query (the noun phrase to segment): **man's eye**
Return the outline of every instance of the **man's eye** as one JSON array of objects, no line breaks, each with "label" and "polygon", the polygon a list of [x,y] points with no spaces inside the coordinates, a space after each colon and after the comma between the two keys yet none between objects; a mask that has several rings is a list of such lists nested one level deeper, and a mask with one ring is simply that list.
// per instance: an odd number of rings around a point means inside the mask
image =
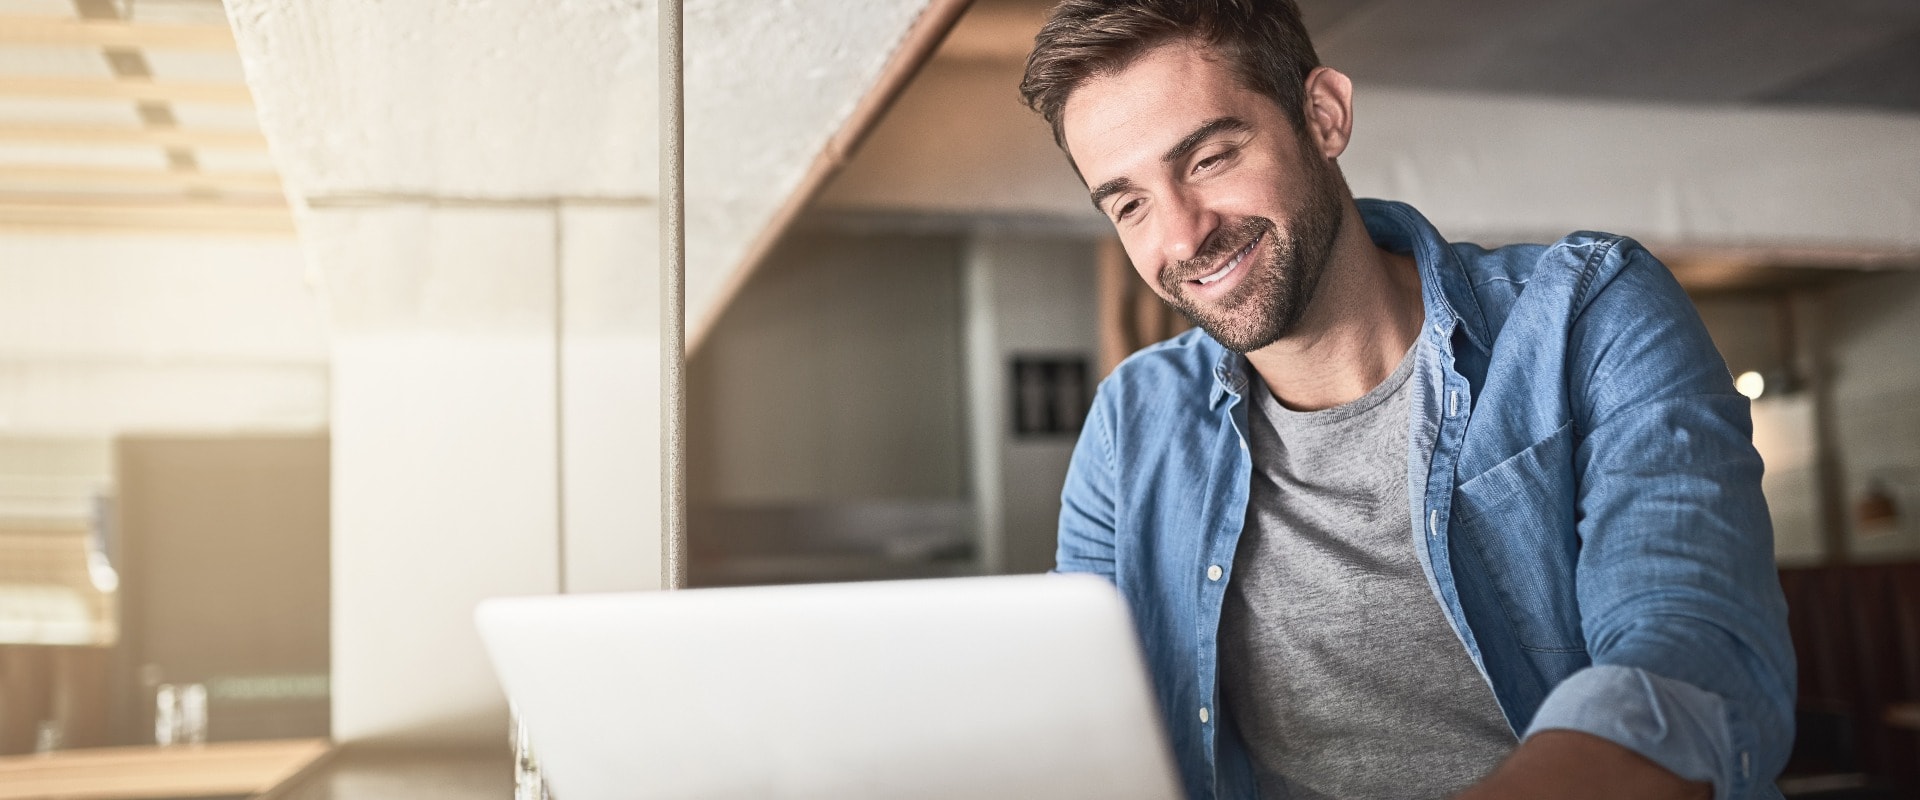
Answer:
[{"label": "man's eye", "polygon": [[1194,165],[1194,172],[1203,172],[1211,169],[1217,166],[1226,159],[1227,154],[1222,153],[1201,160]]},{"label": "man's eye", "polygon": [[1115,219],[1123,219],[1130,215],[1140,204],[1140,200],[1134,199],[1123,202],[1115,211]]}]

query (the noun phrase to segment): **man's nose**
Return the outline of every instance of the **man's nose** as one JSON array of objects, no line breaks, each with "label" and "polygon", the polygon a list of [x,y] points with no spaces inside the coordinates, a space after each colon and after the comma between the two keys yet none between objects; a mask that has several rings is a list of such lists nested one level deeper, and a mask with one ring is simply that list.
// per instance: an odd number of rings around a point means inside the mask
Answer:
[{"label": "man's nose", "polygon": [[1171,262],[1180,262],[1188,260],[1204,250],[1208,241],[1218,231],[1220,219],[1218,215],[1199,203],[1193,202],[1190,198],[1176,197],[1162,204],[1161,212],[1158,217],[1165,256]]}]

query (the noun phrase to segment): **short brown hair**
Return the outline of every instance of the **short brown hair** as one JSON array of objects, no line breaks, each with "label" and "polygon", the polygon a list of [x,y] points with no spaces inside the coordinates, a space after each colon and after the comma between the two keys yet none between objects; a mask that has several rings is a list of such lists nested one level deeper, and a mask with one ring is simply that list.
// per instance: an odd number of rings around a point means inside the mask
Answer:
[{"label": "short brown hair", "polygon": [[1062,115],[1070,94],[1090,78],[1122,70],[1144,53],[1160,45],[1183,40],[1199,42],[1225,61],[1248,89],[1273,99],[1298,130],[1304,129],[1304,80],[1319,63],[1294,0],[1063,0],[1053,10],[1037,36],[1019,89],[1025,102],[1049,122],[1057,144],[1065,151]]}]

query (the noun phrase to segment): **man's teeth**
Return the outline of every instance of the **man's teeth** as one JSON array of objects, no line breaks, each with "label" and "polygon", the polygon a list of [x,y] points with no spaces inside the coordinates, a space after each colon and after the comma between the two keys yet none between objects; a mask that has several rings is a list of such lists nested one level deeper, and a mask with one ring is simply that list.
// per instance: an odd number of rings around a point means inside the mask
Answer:
[{"label": "man's teeth", "polygon": [[1240,250],[1228,264],[1215,273],[1200,278],[1196,281],[1202,285],[1207,285],[1217,281],[1233,271],[1238,265],[1249,253],[1253,245],[1257,243],[1257,238],[1255,242],[1251,242]]}]

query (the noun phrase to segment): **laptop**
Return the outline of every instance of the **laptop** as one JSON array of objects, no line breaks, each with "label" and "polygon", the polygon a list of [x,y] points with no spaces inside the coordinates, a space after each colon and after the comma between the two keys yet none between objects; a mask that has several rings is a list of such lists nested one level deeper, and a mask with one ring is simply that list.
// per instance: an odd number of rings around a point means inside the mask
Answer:
[{"label": "laptop", "polygon": [[482,639],[556,800],[639,798],[1075,798],[1170,800],[1179,796],[1174,767],[1128,612],[1115,588],[1095,576],[1044,575],[490,599],[475,612]]}]

